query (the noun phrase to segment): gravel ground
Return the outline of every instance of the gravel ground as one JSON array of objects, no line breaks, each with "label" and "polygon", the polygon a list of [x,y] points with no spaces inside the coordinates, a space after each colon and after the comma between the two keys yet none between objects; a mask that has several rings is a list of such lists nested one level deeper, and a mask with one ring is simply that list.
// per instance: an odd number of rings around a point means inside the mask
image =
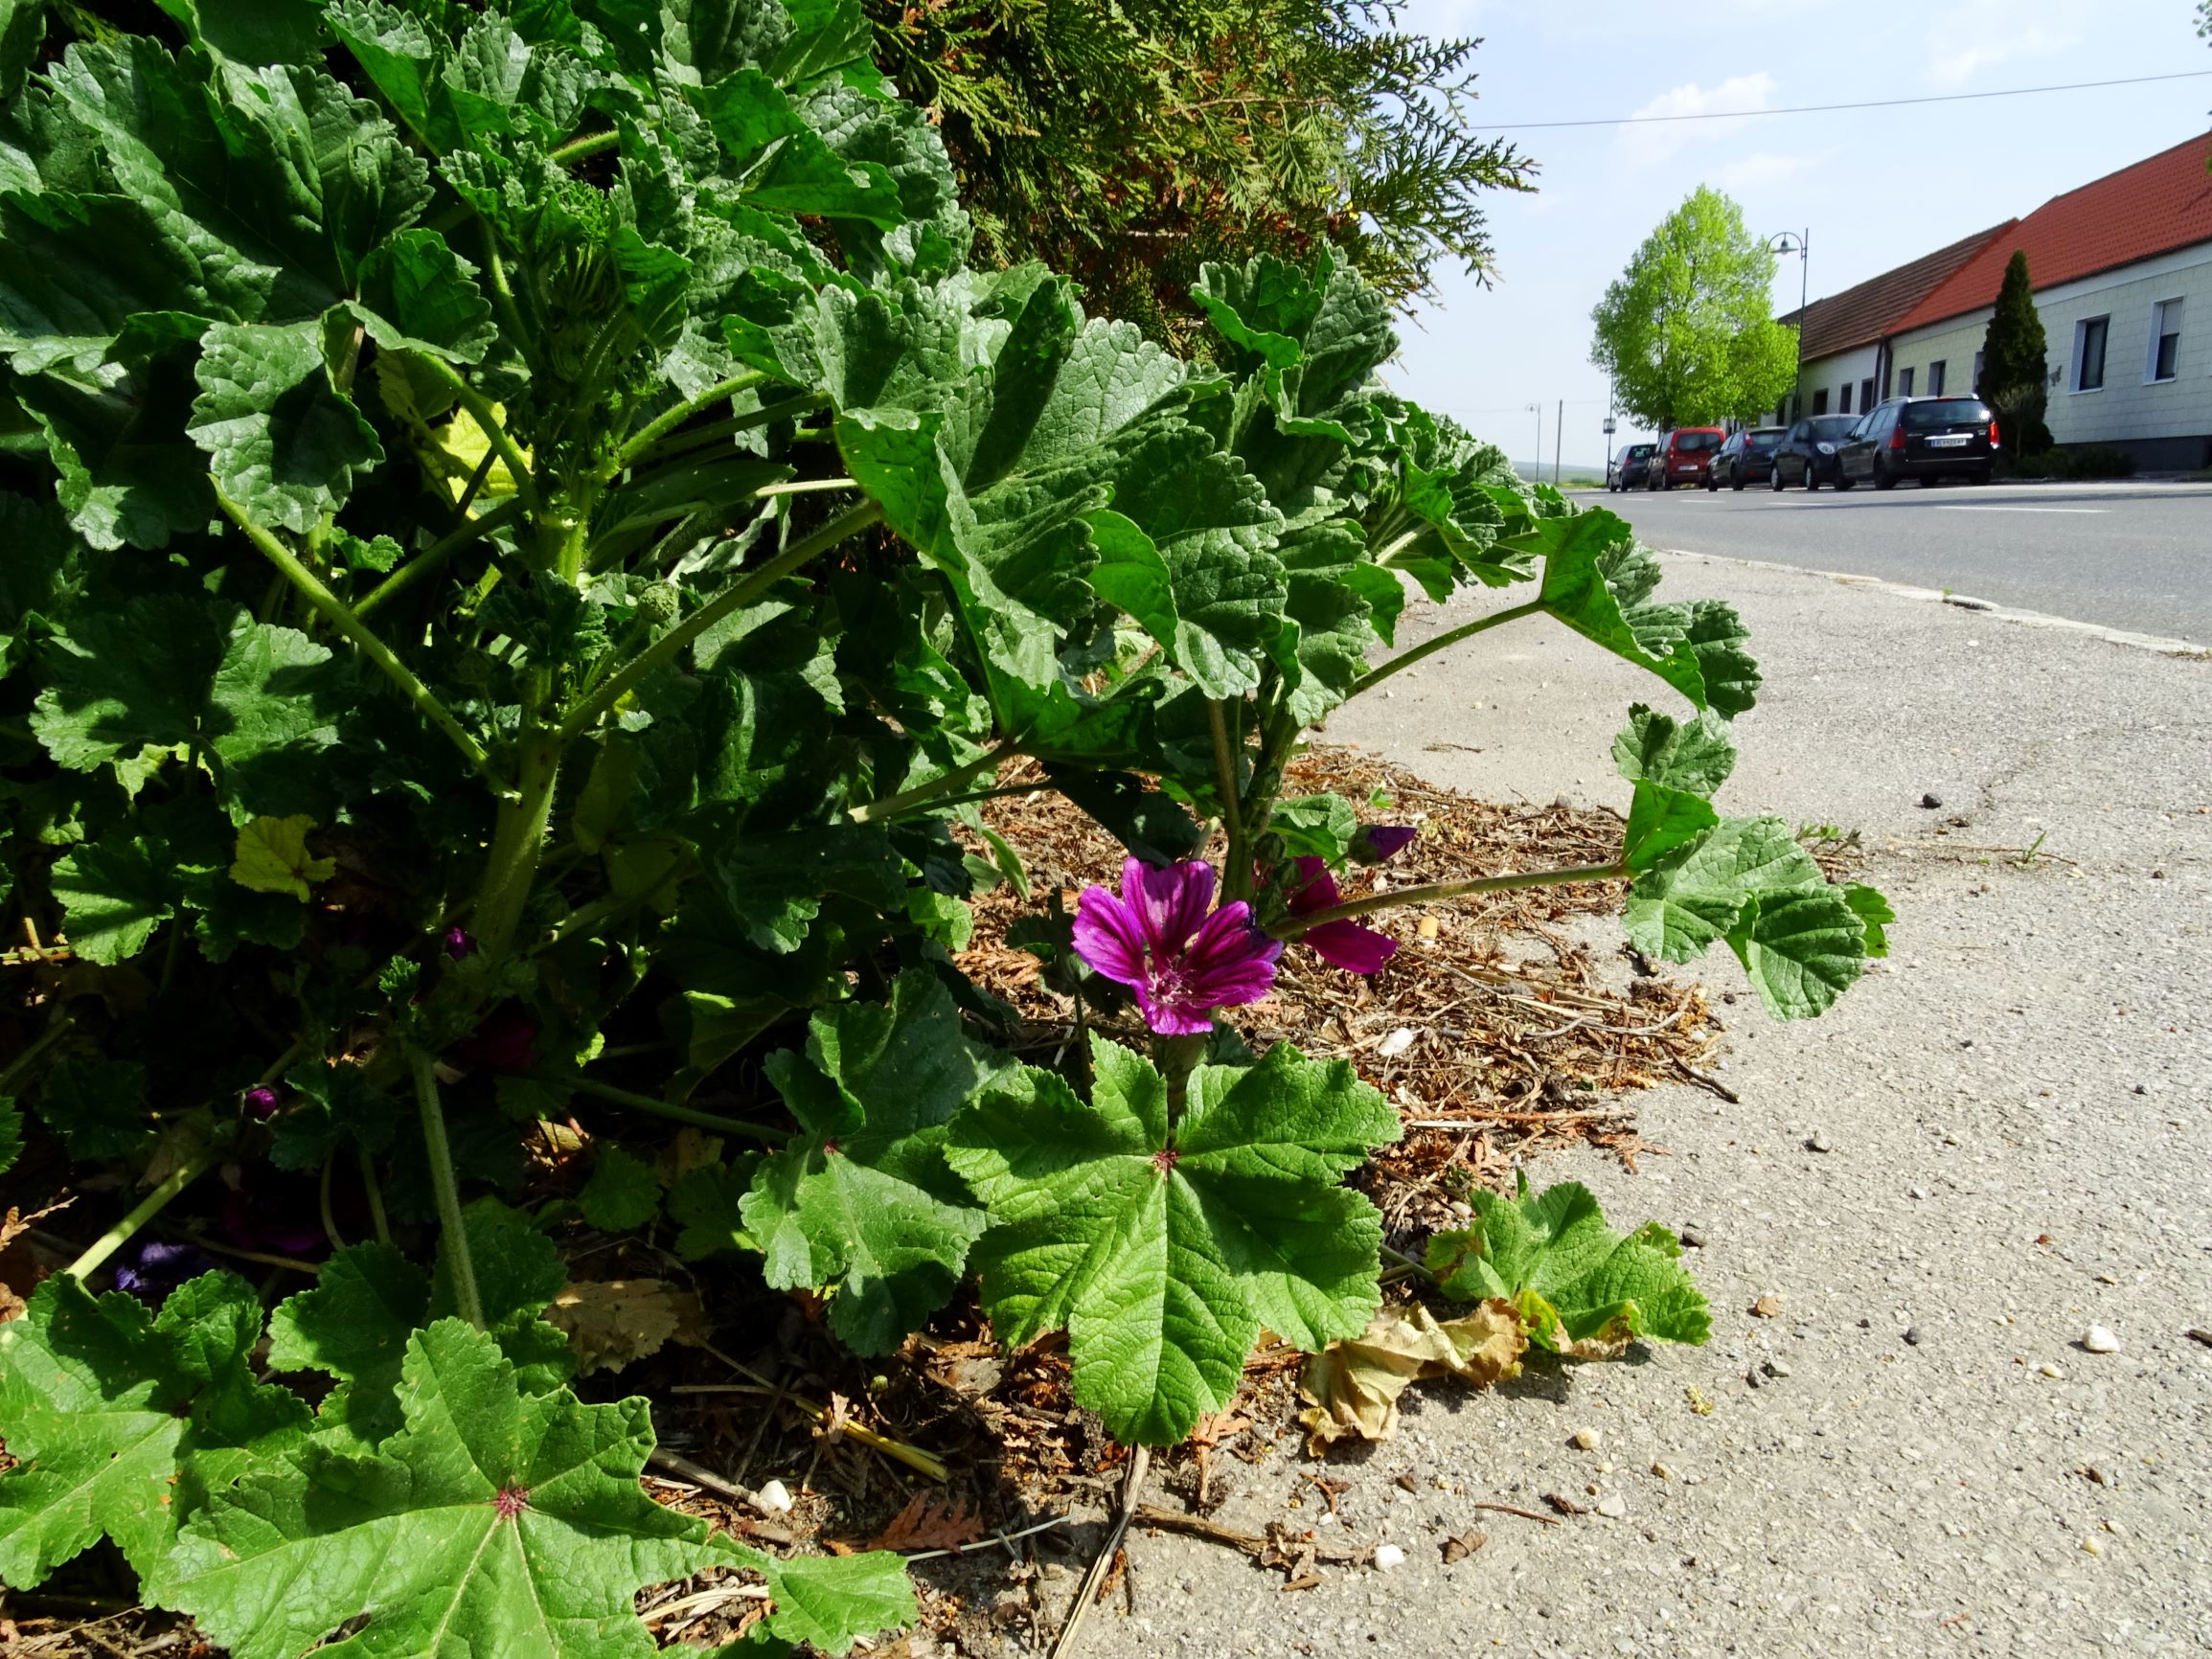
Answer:
[{"label": "gravel ground", "polygon": [[[1292,1593],[1224,1548],[1165,1534],[1131,1534],[1135,1612],[1101,1607],[1081,1645],[1087,1659],[1166,1654],[1829,1654],[1838,1647],[1899,1653],[2166,1653],[2212,1651],[2212,1350],[2184,1335],[2212,1318],[2212,667],[1786,572],[1685,557],[1670,561],[1668,595],[1729,594],[1744,607],[1773,692],[1740,727],[1745,759],[1721,804],[1864,830],[1870,870],[1900,911],[1891,960],[1820,1022],[1773,1025],[1745,990],[1733,1007],[1726,1073],[1743,1104],[1682,1088],[1646,1096],[1642,1175],[1592,1153],[1543,1160],[1532,1178],[1587,1180],[1615,1218],[1694,1226],[1706,1242],[1688,1254],[1717,1310],[1714,1341],[1580,1369],[1537,1365],[1501,1391],[1416,1390],[1398,1441],[1314,1466],[1288,1440],[1240,1480],[1219,1521],[1247,1528],[1323,1515],[1308,1469],[1349,1482],[1336,1534],[1402,1547],[1396,1571],[1331,1569],[1320,1587]],[[1487,636],[1343,712],[1329,733],[1476,793],[1627,801],[1604,756],[1623,707],[1650,686],[1539,620]],[[1591,1511],[1552,1527],[1471,1507],[1479,1499],[1540,1507],[1543,1492],[1567,1493]],[[1488,1543],[1448,1567],[1440,1545],[1473,1527]],[[2078,1344],[2091,1324],[2118,1333],[2122,1352],[2092,1354]],[[2047,854],[2029,868],[1985,849],[2027,847],[2041,833]],[[1707,968],[1717,989],[1743,987],[1724,955]],[[1057,1612],[1074,1582],[1057,1568],[1043,1587]]]}]

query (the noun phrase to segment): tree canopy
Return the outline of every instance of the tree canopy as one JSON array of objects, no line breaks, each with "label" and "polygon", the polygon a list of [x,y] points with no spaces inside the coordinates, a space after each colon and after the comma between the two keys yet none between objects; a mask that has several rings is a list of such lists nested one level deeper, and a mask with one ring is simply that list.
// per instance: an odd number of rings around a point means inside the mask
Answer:
[{"label": "tree canopy", "polygon": [[869,0],[879,65],[939,125],[975,223],[977,256],[1004,265],[1038,258],[1078,278],[1094,307],[1187,348],[1202,344],[1188,292],[1204,262],[1265,253],[1299,261],[1331,243],[1393,302],[1422,293],[1451,260],[1483,277],[1495,258],[1479,201],[1493,189],[1530,189],[1536,164],[1504,142],[1471,137],[1461,121],[1472,92],[1475,39],[1434,39],[1397,31],[1395,0],[943,0],[924,6]]},{"label": "tree canopy", "polygon": [[1795,380],[1797,332],[1771,320],[1770,290],[1776,256],[1746,230],[1739,205],[1722,193],[1701,185],[1648,238],[1593,311],[1592,361],[1614,378],[1618,405],[1632,417],[1662,431],[1682,424],[1707,424],[1771,407]]}]

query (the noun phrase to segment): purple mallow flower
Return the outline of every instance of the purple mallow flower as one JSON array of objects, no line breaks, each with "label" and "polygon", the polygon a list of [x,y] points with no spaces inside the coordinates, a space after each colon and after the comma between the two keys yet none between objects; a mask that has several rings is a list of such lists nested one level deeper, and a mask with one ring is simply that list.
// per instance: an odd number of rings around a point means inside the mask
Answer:
[{"label": "purple mallow flower", "polygon": [[243,1106],[248,1115],[258,1121],[265,1122],[275,1115],[281,1102],[281,1097],[276,1089],[262,1084],[245,1090],[242,1099]]},{"label": "purple mallow flower", "polygon": [[1076,953],[1097,972],[1132,989],[1151,1031],[1161,1035],[1201,1034],[1209,1031],[1211,1010],[1252,1003],[1268,994],[1283,945],[1257,931],[1247,904],[1237,900],[1208,914],[1217,882],[1214,869],[1202,861],[1183,861],[1158,871],[1132,857],[1126,861],[1120,898],[1094,884],[1082,894],[1072,933]]},{"label": "purple mallow flower", "polygon": [[450,960],[457,962],[474,954],[479,946],[472,936],[460,926],[456,925],[448,928],[442,936],[442,944]]},{"label": "purple mallow flower", "polygon": [[116,1288],[146,1299],[158,1301],[186,1281],[217,1269],[218,1264],[208,1253],[193,1245],[148,1239],[125,1247],[112,1273]]}]

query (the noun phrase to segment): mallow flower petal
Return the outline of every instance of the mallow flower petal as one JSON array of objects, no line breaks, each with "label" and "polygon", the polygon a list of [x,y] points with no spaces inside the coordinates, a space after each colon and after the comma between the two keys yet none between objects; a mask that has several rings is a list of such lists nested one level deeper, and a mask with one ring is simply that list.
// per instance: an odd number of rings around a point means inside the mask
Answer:
[{"label": "mallow flower petal", "polygon": [[1135,908],[1144,927],[1145,937],[1155,955],[1179,950],[1203,921],[1214,896],[1216,876],[1213,867],[1204,861],[1185,860],[1158,870],[1132,858],[1125,863],[1123,900]]},{"label": "mallow flower petal", "polygon": [[1333,907],[1340,901],[1336,883],[1325,861],[1318,857],[1308,855],[1290,860],[1291,873],[1285,884],[1286,899],[1289,911],[1293,916],[1309,914]]},{"label": "mallow flower petal", "polygon": [[1360,974],[1374,974],[1399,948],[1399,941],[1347,920],[1340,920],[1317,924],[1301,935],[1298,942],[1311,947],[1325,961],[1335,967]]},{"label": "mallow flower petal", "polygon": [[1147,982],[1146,941],[1139,919],[1130,908],[1101,886],[1093,885],[1081,894],[1071,938],[1078,955],[1097,973],[1122,984],[1141,989]]},{"label": "mallow flower petal", "polygon": [[1369,825],[1363,828],[1355,839],[1354,853],[1366,862],[1380,862],[1393,856],[1418,838],[1418,829],[1408,826]]}]

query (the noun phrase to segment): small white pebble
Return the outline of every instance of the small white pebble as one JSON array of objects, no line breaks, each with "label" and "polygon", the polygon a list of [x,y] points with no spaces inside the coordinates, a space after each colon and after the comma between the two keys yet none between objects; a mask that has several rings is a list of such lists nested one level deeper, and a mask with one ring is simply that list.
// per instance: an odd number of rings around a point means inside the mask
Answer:
[{"label": "small white pebble", "polygon": [[2081,1346],[2089,1352],[2103,1354],[2121,1352],[2124,1346],[2120,1337],[2109,1328],[2093,1325],[2085,1333],[2081,1340]]},{"label": "small white pebble", "polygon": [[1394,1030],[1385,1036],[1379,1045],[1377,1052],[1380,1058],[1392,1058],[1403,1053],[1412,1045],[1416,1034],[1411,1028],[1402,1027]]},{"label": "small white pebble", "polygon": [[1651,1466],[1651,1474],[1659,1479],[1664,1480],[1673,1479],[1673,1472],[1669,1466],[1662,1462],[1654,1462]]},{"label": "small white pebble", "polygon": [[2055,1379],[2062,1378],[2064,1374],[2055,1363],[2045,1362],[2038,1368],[2041,1375],[2046,1377]]},{"label": "small white pebble", "polygon": [[1378,1546],[1375,1552],[1374,1564],[1379,1571],[1391,1572],[1402,1565],[1406,1559],[1405,1553],[1400,1546],[1390,1543],[1384,1543]]},{"label": "small white pebble", "polygon": [[1608,1493],[1599,1499],[1595,1507],[1596,1512],[1608,1518],[1624,1518],[1628,1512],[1625,1499],[1618,1493]]},{"label": "small white pebble", "polygon": [[775,1516],[789,1512],[793,1508],[793,1500],[787,1487],[779,1480],[770,1480],[761,1487],[752,1496],[752,1505],[764,1515]]},{"label": "small white pebble", "polygon": [[1595,1450],[1601,1443],[1601,1438],[1598,1430],[1592,1427],[1582,1427],[1575,1430],[1570,1437],[1571,1443],[1576,1448],[1584,1450]]}]

